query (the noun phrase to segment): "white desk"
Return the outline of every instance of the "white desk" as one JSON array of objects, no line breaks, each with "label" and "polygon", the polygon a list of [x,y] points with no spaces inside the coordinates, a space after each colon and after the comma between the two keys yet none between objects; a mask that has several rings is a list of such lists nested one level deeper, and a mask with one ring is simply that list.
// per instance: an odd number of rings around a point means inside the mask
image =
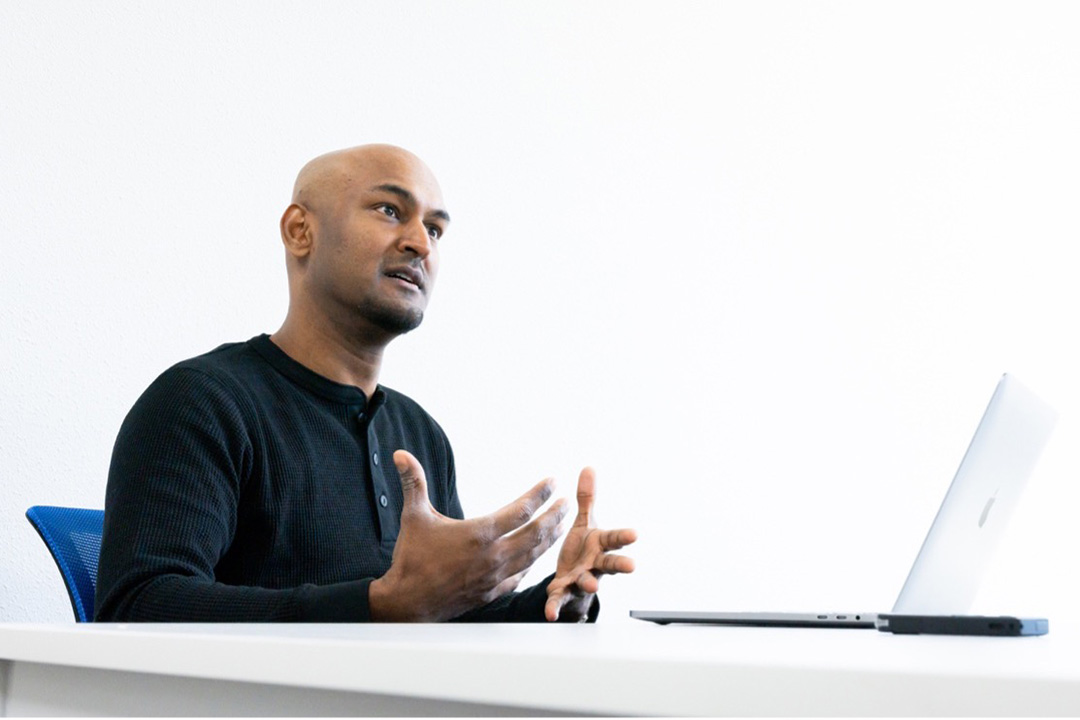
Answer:
[{"label": "white desk", "polygon": [[871,630],[774,629],[666,626],[611,619],[594,626],[570,625],[0,625],[0,709],[6,715],[162,715],[417,715],[551,714],[770,715],[1080,715],[1080,631],[1052,623],[1050,635],[1036,638],[988,638],[890,635]]}]

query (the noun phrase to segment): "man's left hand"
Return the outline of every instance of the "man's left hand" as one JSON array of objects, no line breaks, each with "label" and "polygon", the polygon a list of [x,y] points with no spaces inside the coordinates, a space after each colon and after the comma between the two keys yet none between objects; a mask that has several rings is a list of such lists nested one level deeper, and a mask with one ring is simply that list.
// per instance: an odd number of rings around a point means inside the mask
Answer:
[{"label": "man's left hand", "polygon": [[595,496],[595,472],[587,466],[579,475],[577,495],[578,512],[572,527],[565,538],[559,555],[555,577],[547,587],[548,598],[544,609],[547,621],[556,621],[562,616],[576,620],[586,616],[599,586],[599,576],[606,574],[618,574],[634,572],[634,562],[630,557],[608,553],[636,542],[637,532],[631,529],[604,530],[596,528],[592,513]]}]

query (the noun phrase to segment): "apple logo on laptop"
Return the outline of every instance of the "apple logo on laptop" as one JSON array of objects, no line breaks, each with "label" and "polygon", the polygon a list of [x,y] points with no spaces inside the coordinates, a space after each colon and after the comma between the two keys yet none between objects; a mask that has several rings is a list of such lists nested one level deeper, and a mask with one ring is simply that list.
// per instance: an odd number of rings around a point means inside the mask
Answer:
[{"label": "apple logo on laptop", "polygon": [[995,491],[994,495],[989,498],[979,518],[978,527],[982,528],[986,521],[996,498],[997,492],[1001,489],[999,488]]}]

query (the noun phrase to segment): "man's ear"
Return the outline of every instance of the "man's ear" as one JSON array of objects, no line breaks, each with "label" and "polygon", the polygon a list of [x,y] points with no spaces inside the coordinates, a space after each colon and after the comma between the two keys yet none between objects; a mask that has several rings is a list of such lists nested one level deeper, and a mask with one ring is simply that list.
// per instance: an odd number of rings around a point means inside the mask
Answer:
[{"label": "man's ear", "polygon": [[311,250],[313,230],[312,223],[312,218],[308,211],[301,205],[295,203],[288,206],[284,212],[280,222],[280,227],[283,243],[288,253],[297,258],[307,257]]}]

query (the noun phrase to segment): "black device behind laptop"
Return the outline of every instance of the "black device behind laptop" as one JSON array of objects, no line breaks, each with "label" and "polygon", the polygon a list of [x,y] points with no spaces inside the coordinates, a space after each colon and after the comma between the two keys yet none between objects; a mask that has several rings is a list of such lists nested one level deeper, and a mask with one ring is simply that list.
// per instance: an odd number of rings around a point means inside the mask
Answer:
[{"label": "black device behind laptop", "polygon": [[882,614],[877,617],[876,626],[879,631],[897,634],[931,634],[954,635],[1007,636],[1046,635],[1049,629],[1048,619],[1024,619],[1008,616],[974,616],[968,615],[954,616],[900,615]]}]

